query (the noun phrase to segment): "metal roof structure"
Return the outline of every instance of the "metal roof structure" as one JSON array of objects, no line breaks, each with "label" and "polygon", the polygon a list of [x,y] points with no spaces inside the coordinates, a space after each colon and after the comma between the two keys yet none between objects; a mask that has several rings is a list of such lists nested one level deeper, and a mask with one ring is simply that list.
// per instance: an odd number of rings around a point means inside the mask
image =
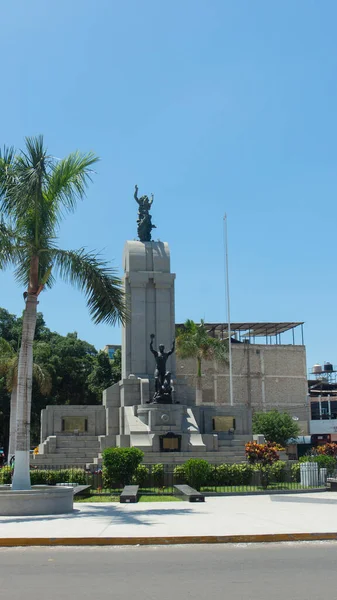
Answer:
[{"label": "metal roof structure", "polygon": [[[231,323],[230,325],[231,333],[238,332],[242,332],[246,337],[261,336],[272,336],[280,334],[302,325],[305,322],[280,322],[276,323],[260,322],[244,322],[242,323]],[[228,332],[228,323],[223,323],[217,324],[205,323],[205,327],[210,331],[219,332]]]},{"label": "metal roof structure", "polygon": [[[253,338],[254,341],[256,337],[265,337],[267,340],[276,337],[276,343],[280,344],[281,340],[280,335],[285,332],[292,331],[293,343],[295,345],[294,329],[300,326],[301,328],[301,337],[302,345],[304,345],[303,336],[303,326],[304,322],[234,322],[230,324],[230,331],[231,337],[234,336],[240,340]],[[204,323],[204,325],[212,337],[221,337],[228,336],[228,323]],[[183,324],[176,324],[177,328],[185,326]]]}]

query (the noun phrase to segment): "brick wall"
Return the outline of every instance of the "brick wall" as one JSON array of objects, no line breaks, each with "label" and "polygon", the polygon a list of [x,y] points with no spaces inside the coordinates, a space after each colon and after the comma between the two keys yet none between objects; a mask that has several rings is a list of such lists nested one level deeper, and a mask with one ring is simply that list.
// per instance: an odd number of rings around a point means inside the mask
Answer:
[{"label": "brick wall", "polygon": [[[304,346],[284,345],[232,344],[233,380],[233,388],[234,404],[244,404],[250,406],[255,410],[270,410],[274,408],[281,410],[286,410],[301,420],[308,420],[307,395],[306,359]],[[214,362],[204,361],[202,365],[202,375],[203,403],[229,404],[229,369],[228,364],[218,364]],[[183,360],[177,358],[177,375],[184,375],[191,385],[195,385],[196,364],[193,359]]]}]

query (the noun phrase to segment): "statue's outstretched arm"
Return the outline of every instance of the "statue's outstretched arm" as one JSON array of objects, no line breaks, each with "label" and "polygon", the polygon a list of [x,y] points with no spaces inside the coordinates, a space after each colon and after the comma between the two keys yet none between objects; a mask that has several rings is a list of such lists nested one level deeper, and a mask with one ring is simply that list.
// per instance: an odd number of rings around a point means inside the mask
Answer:
[{"label": "statue's outstretched arm", "polygon": [[170,351],[167,353],[168,355],[169,356],[174,353],[175,349],[175,340],[174,338],[172,345],[171,351]]},{"label": "statue's outstretched arm", "polygon": [[151,194],[151,200],[149,201],[149,205],[152,206],[154,200],[154,196],[155,195]]},{"label": "statue's outstretched arm", "polygon": [[158,352],[157,351],[153,349],[153,341],[154,337],[151,337],[150,346],[150,350],[151,352],[155,357],[158,356]]},{"label": "statue's outstretched arm", "polygon": [[139,205],[140,203],[138,197],[138,187],[136,184],[135,186],[134,199],[136,200]]}]

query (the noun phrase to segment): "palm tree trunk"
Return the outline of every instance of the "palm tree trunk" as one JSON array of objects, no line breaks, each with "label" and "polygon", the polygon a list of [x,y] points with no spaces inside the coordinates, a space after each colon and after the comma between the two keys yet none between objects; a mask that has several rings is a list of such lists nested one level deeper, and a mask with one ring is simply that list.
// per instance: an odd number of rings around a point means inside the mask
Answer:
[{"label": "palm tree trunk", "polygon": [[202,383],[201,362],[201,358],[197,356],[197,368],[196,389],[196,405],[198,406],[202,404]]},{"label": "palm tree trunk", "polygon": [[35,331],[37,315],[37,297],[33,294],[28,294],[23,318],[22,339],[19,357],[18,372],[17,403],[16,438],[15,461],[14,473],[12,485],[12,490],[21,490],[30,489],[30,427],[32,384],[33,350],[33,342]]},{"label": "palm tree trunk", "polygon": [[15,454],[16,440],[16,420],[17,414],[16,416],[17,410],[17,386],[15,383],[12,388],[10,404],[10,426],[9,437],[8,456],[7,461],[8,459],[8,463]]}]

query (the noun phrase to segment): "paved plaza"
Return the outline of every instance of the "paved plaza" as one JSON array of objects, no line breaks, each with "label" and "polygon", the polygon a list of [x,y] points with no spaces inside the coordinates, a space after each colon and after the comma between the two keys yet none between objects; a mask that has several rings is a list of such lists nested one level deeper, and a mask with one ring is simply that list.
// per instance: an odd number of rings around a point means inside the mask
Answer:
[{"label": "paved plaza", "polygon": [[75,503],[73,514],[50,516],[0,517],[0,539],[10,539],[17,540],[27,538],[76,538],[79,542],[88,538],[96,538],[103,541],[107,538],[179,538],[194,536],[253,536],[285,534],[337,533],[337,493],[329,492],[320,493],[223,497],[219,498],[208,497],[205,503],[171,502],[130,504],[108,503]]}]

